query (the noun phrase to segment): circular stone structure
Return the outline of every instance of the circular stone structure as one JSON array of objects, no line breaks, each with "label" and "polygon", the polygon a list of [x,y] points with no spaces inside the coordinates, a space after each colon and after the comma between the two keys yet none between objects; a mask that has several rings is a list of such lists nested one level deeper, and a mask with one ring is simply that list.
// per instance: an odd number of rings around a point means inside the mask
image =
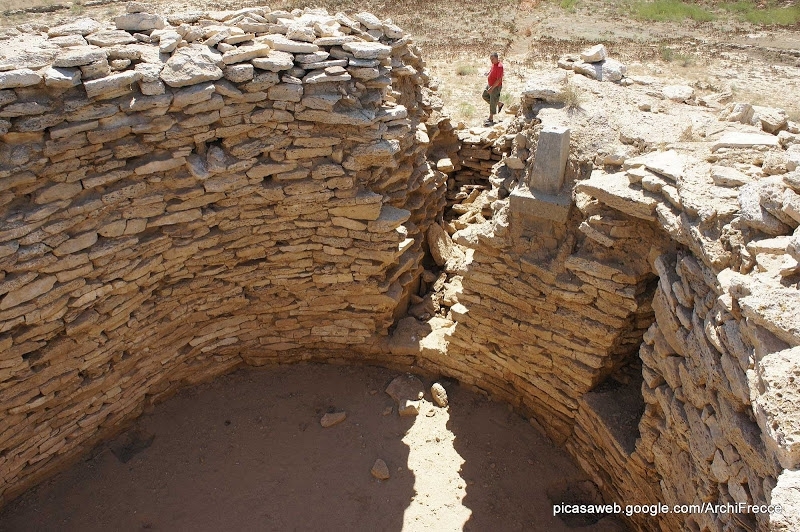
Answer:
[{"label": "circular stone structure", "polygon": [[[800,346],[798,126],[779,110],[733,103],[729,109],[699,106],[684,87],[655,86],[648,80],[603,83],[598,62],[537,78],[521,95],[521,111],[505,128],[454,130],[412,38],[388,20],[316,10],[271,11],[264,7],[158,15],[135,3],[113,22],[88,21],[3,33],[0,109],[0,500],[2,506],[118,433],[162,399],[241,367],[309,362],[368,364],[447,376],[511,405],[574,458],[608,502],[626,504],[782,505],[783,512],[632,513],[625,521],[637,530],[792,530],[800,528],[797,491],[800,462],[800,396],[795,388]],[[565,89],[603,95],[583,102],[577,114],[564,105]],[[117,452],[124,457],[150,442],[147,431],[130,434]]]},{"label": "circular stone structure", "polygon": [[[588,482],[566,454],[505,406],[448,382],[450,409],[436,407],[427,393],[417,417],[399,417],[395,402],[384,391],[397,372],[376,368],[296,365],[236,372],[182,392],[138,419],[132,430],[97,448],[84,460],[12,502],[0,514],[0,530],[39,529],[103,530],[140,529],[331,530],[495,530],[566,531],[573,529],[552,515],[552,499]],[[595,525],[585,522],[584,531],[626,530],[615,517],[606,517]],[[370,475],[370,468],[378,457],[389,466],[390,479],[381,482]],[[345,421],[324,429],[319,419],[331,410],[347,412]]]}]

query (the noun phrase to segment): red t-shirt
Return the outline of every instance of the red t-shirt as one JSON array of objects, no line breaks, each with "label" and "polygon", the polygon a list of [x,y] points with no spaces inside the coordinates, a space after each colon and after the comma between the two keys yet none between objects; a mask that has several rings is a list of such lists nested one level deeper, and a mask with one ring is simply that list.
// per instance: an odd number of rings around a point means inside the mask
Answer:
[{"label": "red t-shirt", "polygon": [[489,87],[491,87],[498,83],[502,84],[503,72],[503,67],[502,63],[498,61],[497,63],[492,65],[490,72],[488,76],[488,83]]}]

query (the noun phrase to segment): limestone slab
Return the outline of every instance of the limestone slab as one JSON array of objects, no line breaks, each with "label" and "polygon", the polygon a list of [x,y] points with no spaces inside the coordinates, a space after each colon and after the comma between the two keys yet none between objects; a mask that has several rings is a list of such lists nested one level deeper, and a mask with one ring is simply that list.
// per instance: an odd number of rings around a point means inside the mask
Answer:
[{"label": "limestone slab", "polygon": [[510,209],[512,213],[520,213],[529,216],[546,219],[559,223],[566,223],[571,212],[572,202],[570,195],[558,195],[532,190],[525,187],[517,187],[510,193]]},{"label": "limestone slab", "polygon": [[291,69],[294,65],[294,56],[286,51],[272,50],[264,57],[258,57],[252,60],[253,67],[274,72],[284,71]]},{"label": "limestone slab", "polygon": [[777,136],[755,133],[735,132],[731,132],[725,134],[718,140],[711,145],[711,151],[715,152],[721,148],[747,148],[760,146],[773,147],[779,147],[779,140]]},{"label": "limestone slab", "polygon": [[102,27],[100,23],[90,18],[81,18],[69,23],[55,26],[46,31],[49,37],[56,37],[72,35],[79,35],[84,36],[95,32]]},{"label": "limestone slab", "polygon": [[253,59],[268,56],[271,50],[268,44],[262,43],[256,43],[256,44],[240,46],[223,54],[222,58],[223,62],[227,65],[249,61]]},{"label": "limestone slab", "polygon": [[81,81],[81,72],[79,69],[71,68],[50,67],[44,71],[44,75],[45,85],[49,87],[60,88],[68,88],[79,85]]},{"label": "limestone slab", "polygon": [[347,51],[352,53],[357,59],[381,59],[388,58],[391,54],[391,47],[377,43],[358,41],[343,43],[342,48]]},{"label": "limestone slab", "polygon": [[319,51],[319,46],[312,43],[292,40],[281,34],[275,34],[258,38],[269,45],[274,50],[293,53],[313,53]]},{"label": "limestone slab", "polygon": [[222,60],[222,54],[206,46],[194,44],[187,47],[178,49],[167,62],[160,74],[160,78],[170,87],[183,87],[209,81],[214,81],[223,77],[223,72],[221,68],[224,64]]},{"label": "limestone slab", "polygon": [[584,50],[580,54],[580,59],[588,63],[592,63],[599,62],[607,58],[607,52],[606,47],[602,44],[598,44]]},{"label": "limestone slab", "polygon": [[132,85],[138,81],[141,77],[141,73],[134,71],[125,71],[102,78],[85,82],[84,87],[89,98],[100,100],[114,98],[132,91]]},{"label": "limestone slab", "polygon": [[94,32],[86,36],[86,41],[90,44],[102,47],[130,44],[137,42],[135,38],[128,32],[123,30],[104,30]]},{"label": "limestone slab", "polygon": [[563,186],[567,160],[569,155],[570,131],[568,127],[548,125],[541,129],[530,176],[529,185],[530,189],[552,194],[557,194]]},{"label": "limestone slab", "polygon": [[782,466],[787,469],[796,469],[800,464],[800,419],[797,414],[800,404],[800,397],[793,382],[800,373],[800,346],[768,355],[757,362],[758,385],[754,387],[754,412],[759,425],[767,438],[767,442],[775,452]]},{"label": "limestone slab", "polygon": [[4,89],[26,87],[36,85],[42,80],[42,75],[27,68],[23,68],[2,72],[0,72],[0,89]]},{"label": "limestone slab", "polygon": [[655,210],[660,201],[641,190],[630,185],[627,178],[620,174],[608,174],[595,169],[590,179],[576,183],[576,192],[583,192],[620,211],[635,217],[651,221],[656,221]]},{"label": "limestone slab", "polygon": [[165,18],[157,14],[143,13],[129,13],[117,16],[114,20],[117,29],[138,32],[165,28],[166,22]]}]

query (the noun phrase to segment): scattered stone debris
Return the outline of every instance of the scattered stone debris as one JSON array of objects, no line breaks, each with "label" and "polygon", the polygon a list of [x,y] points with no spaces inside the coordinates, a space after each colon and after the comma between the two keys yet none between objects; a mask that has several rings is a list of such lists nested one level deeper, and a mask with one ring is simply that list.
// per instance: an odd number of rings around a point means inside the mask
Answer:
[{"label": "scattered stone debris", "polygon": [[604,45],[598,44],[583,51],[579,56],[571,55],[566,55],[558,60],[558,66],[565,69],[573,71],[599,81],[607,81],[620,82],[627,73],[627,66],[618,61],[607,57],[607,51]]},{"label": "scattered stone debris", "polygon": [[396,402],[398,407],[398,412],[400,416],[415,416],[419,414],[420,408],[420,401],[424,395],[424,385],[418,378],[410,374],[406,374],[397,377],[390,383],[385,392],[392,397]]},{"label": "scattered stone debris", "polygon": [[385,461],[381,459],[377,459],[372,467],[371,472],[372,476],[380,480],[387,480],[390,478],[390,474],[389,469]]},{"label": "scattered stone debris", "polygon": [[346,419],[347,415],[343,410],[339,412],[327,413],[323,415],[320,421],[321,427],[326,428],[331,427],[338,424],[342,422]]}]

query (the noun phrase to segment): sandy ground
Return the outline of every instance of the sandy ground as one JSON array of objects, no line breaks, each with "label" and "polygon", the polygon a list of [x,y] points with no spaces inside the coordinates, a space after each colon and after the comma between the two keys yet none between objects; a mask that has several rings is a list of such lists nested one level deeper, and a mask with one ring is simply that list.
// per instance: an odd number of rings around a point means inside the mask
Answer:
[{"label": "sandy ground", "polygon": [[[454,383],[449,385],[450,409],[440,409],[427,400],[417,418],[401,418],[384,388],[399,373],[374,367],[340,367],[311,365],[239,371],[208,384],[182,392],[139,419],[128,432],[94,450],[90,457],[10,503],[0,514],[0,531],[34,530],[115,531],[138,530],[365,530],[408,531],[491,530],[560,531],[576,529],[553,517],[551,497],[559,501],[586,478],[560,449],[556,448],[516,413]],[[594,524],[578,523],[580,531],[624,530],[615,518],[607,517]],[[318,421],[325,412],[346,410],[348,419],[338,425],[323,429]],[[378,457],[388,464],[392,478],[383,482],[372,477],[369,470]],[[423,379],[428,391],[433,381]]]}]

